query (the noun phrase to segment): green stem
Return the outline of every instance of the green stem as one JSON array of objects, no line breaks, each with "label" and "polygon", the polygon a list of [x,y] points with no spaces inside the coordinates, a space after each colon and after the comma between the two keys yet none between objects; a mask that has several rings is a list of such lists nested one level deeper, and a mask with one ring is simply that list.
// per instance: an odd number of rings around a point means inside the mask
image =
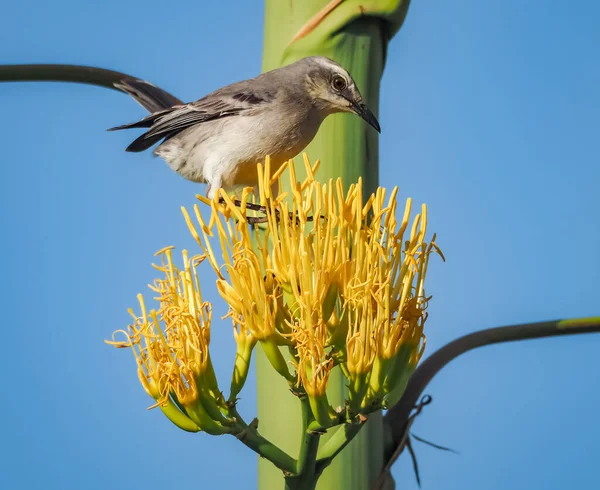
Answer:
[{"label": "green stem", "polygon": [[241,442],[258,454],[269,461],[275,466],[284,472],[284,474],[294,474],[297,466],[297,461],[268,440],[259,434],[255,427],[249,425],[235,435]]},{"label": "green stem", "polygon": [[270,362],[273,369],[289,382],[287,383],[293,384],[297,379],[290,373],[287,361],[286,360],[278,345],[272,340],[265,340],[260,342],[264,353]]},{"label": "green stem", "polygon": [[363,423],[355,423],[353,424],[345,424],[338,428],[336,431],[318,453],[316,465],[316,473],[318,477],[326,467],[330,465],[333,460],[355,437],[363,426]]},{"label": "green stem", "polygon": [[185,413],[184,411],[180,410],[174,402],[170,398],[165,405],[159,405],[159,407],[162,411],[172,423],[183,430],[190,432],[198,432],[200,429],[197,424],[192,421]]},{"label": "green stem", "polygon": [[236,398],[243,387],[246,381],[249,370],[254,344],[255,346],[255,341],[246,340],[242,345],[238,344],[236,351],[236,355],[230,388],[230,394],[228,399],[230,403],[235,403]]},{"label": "green stem", "polygon": [[300,398],[302,410],[302,429],[300,453],[298,459],[297,474],[301,475],[308,472],[313,472],[316,461],[317,452],[319,444],[320,434],[308,429],[309,426],[314,419],[308,397],[307,395],[303,394]]},{"label": "green stem", "polygon": [[261,456],[269,461],[276,467],[283,471],[285,474],[292,475],[296,473],[298,462],[284,451],[259,434],[257,428],[258,422],[254,421],[250,424],[246,423],[232,403],[228,409],[228,415],[236,420],[236,424],[232,433],[245,445]]},{"label": "green stem", "polygon": [[318,477],[316,473],[316,461],[320,438],[320,433],[309,430],[309,425],[314,421],[314,417],[311,408],[307,395],[303,394],[300,398],[302,413],[302,432],[301,437],[300,452],[297,464],[296,476],[288,476],[286,479],[286,488],[297,490],[311,490],[315,488]]}]

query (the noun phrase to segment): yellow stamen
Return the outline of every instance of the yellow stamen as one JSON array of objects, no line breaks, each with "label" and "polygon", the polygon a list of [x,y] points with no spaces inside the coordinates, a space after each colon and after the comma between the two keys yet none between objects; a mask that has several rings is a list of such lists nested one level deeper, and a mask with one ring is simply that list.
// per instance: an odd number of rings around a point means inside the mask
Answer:
[{"label": "yellow stamen", "polygon": [[127,332],[119,331],[126,335],[126,340],[120,342],[114,341],[108,342],[117,347],[131,347],[138,366],[138,374],[141,382],[147,393],[156,400],[155,406],[166,406],[173,395],[179,403],[185,406],[195,403],[198,398],[196,379],[206,372],[209,360],[208,349],[210,338],[211,305],[202,299],[196,267],[203,260],[203,256],[188,258],[187,252],[183,252],[184,270],[179,270],[172,262],[172,247],[167,247],[156,253],[162,257],[162,264],[158,267],[165,272],[165,278],[156,280],[152,288],[158,294],[159,308],[148,312],[142,295],[138,295],[141,312],[140,316],[133,315],[134,319]]},{"label": "yellow stamen", "polygon": [[[211,200],[199,197],[211,216],[205,220],[196,204],[193,215],[182,208],[185,221],[203,254],[191,257],[184,250],[182,271],[173,264],[171,246],[157,252],[163,261],[155,267],[165,275],[150,287],[158,295],[159,309],[148,312],[140,296],[141,313],[130,326],[123,341],[109,341],[116,347],[133,349],[140,379],[147,392],[163,407],[172,398],[185,407],[196,407],[188,414],[196,424],[210,415],[217,425],[209,430],[219,430],[218,391],[208,352],[210,338],[211,304],[202,300],[197,266],[206,259],[216,274],[217,291],[227,303],[237,348],[230,399],[235,399],[245,381],[252,351],[259,341],[273,367],[291,384],[296,384],[310,396],[311,407],[323,426],[329,419],[326,392],[330,372],[338,365],[350,385],[350,409],[360,411],[389,397],[397,397],[421,357],[425,344],[424,328],[428,300],[424,287],[430,253],[441,253],[434,238],[426,242],[428,216],[425,204],[411,222],[412,200],[407,198],[402,216],[398,221],[398,187],[388,192],[382,187],[366,197],[361,178],[345,191],[340,179],[319,183],[316,178],[319,162],[312,166],[306,155],[303,162],[306,178],[298,183],[292,160],[271,172],[270,158],[257,165],[258,205],[250,202],[251,188],[244,189],[238,202],[222,190]],[[279,347],[289,347],[296,373],[292,375]],[[253,233],[250,217],[263,217],[260,233]],[[288,193],[273,194],[282,184],[286,170],[289,178]]]}]

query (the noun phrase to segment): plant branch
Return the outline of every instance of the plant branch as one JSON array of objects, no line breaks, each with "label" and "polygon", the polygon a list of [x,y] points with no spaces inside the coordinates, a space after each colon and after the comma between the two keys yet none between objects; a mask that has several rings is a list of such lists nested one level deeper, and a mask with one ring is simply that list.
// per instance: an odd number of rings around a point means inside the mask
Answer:
[{"label": "plant branch", "polygon": [[302,413],[302,431],[300,452],[297,465],[297,474],[301,476],[306,474],[310,474],[314,476],[317,453],[321,433],[313,431],[308,428],[310,424],[314,419],[308,397],[304,394],[300,397]]},{"label": "plant branch", "polygon": [[428,384],[441,369],[458,356],[475,348],[498,343],[558,336],[600,332],[600,317],[558,320],[491,328],[468,334],[453,341],[436,351],[421,364],[414,372],[400,401],[390,409],[384,418],[384,423],[390,432],[389,443],[385,449],[384,459],[386,463],[385,468],[389,469],[405,447],[407,434],[412,419],[409,414],[417,404],[417,400]]},{"label": "plant branch", "polygon": [[257,428],[259,423],[256,419],[249,424],[245,422],[232,403],[228,409],[228,414],[236,420],[236,424],[233,430],[233,435],[249,448],[272,463],[286,474],[295,474],[297,466],[297,461],[267,439],[259,434]]},{"label": "plant branch", "polygon": [[309,400],[307,394],[303,393],[298,397],[300,398],[302,415],[302,430],[300,452],[297,463],[295,475],[290,475],[286,477],[286,489],[291,490],[311,490],[315,488],[318,477],[316,470],[316,461],[321,433],[310,430],[309,426],[314,419]]},{"label": "plant branch", "polygon": [[347,423],[339,427],[329,440],[326,442],[318,453],[316,465],[316,474],[320,475],[324,470],[333,460],[354,438],[358,433],[366,421],[366,416],[358,422],[354,423]]},{"label": "plant branch", "polygon": [[128,94],[145,108],[152,113],[177,105],[182,104],[181,100],[162,89],[146,81],[118,72],[101,68],[75,65],[47,64],[25,64],[23,65],[0,65],[0,82],[30,82],[34,81],[41,82],[68,82],[94,85],[119,91]]},{"label": "plant branch", "polygon": [[255,427],[252,423],[235,435],[241,442],[261,456],[268,460],[285,473],[294,473],[296,469],[297,463],[295,459],[290,456],[285,452],[265,438],[259,434]]}]

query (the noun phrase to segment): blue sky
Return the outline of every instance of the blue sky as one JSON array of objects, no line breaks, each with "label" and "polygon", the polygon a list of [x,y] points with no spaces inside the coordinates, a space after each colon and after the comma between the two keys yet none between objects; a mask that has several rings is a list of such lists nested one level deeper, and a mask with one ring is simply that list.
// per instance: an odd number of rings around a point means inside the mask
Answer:
[{"label": "blue sky", "polygon": [[[239,488],[239,468],[251,489],[255,476],[256,457],[233,438],[192,435],[177,430],[158,412],[144,410],[151,402],[137,382],[131,355],[106,347],[102,341],[128,321],[126,310],[152,278],[152,253],[166,245],[192,246],[179,207],[193,203],[199,187],[183,180],[149,154],[125,154],[132,133],[107,133],[104,129],[143,117],[143,109],[123,95],[99,88],[69,84],[0,84],[3,177],[0,181],[0,218],[5,277],[2,287],[3,325],[0,473],[1,488],[20,489]],[[600,309],[599,149],[600,65],[598,60],[600,4],[591,1],[565,2],[508,0],[504,2],[414,0],[404,27],[391,44],[381,92],[381,182],[400,186],[401,195],[429,205],[431,230],[436,232],[448,262],[431,261],[428,292],[434,295],[427,327],[428,353],[464,333],[491,326],[564,317],[599,315]],[[435,399],[414,426],[416,434],[460,451],[460,457],[417,444],[424,489],[598,488],[600,376],[600,337],[592,335],[490,347],[465,355],[442,372],[426,390]],[[0,32],[0,63],[75,63],[111,68],[150,80],[188,101],[226,84],[258,74],[261,64],[263,9],[262,2],[104,2],[96,4],[59,0],[49,3],[26,1],[4,4]],[[229,323],[216,323],[213,330],[216,370],[226,375],[230,368],[232,344]],[[399,489],[416,489],[409,459],[405,454],[393,470]],[[255,403],[252,378],[243,393],[242,410],[251,418]],[[216,292],[207,286],[205,295],[216,300]]]}]

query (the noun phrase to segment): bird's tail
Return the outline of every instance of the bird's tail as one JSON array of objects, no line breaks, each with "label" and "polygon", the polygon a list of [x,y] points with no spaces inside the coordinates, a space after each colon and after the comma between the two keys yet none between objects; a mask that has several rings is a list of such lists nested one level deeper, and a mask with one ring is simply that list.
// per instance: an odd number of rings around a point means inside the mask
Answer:
[{"label": "bird's tail", "polygon": [[107,129],[107,131],[113,131],[126,129],[141,128],[150,128],[154,123],[156,119],[162,115],[163,111],[155,113],[148,116],[141,120],[136,122],[118,126]]},{"label": "bird's tail", "polygon": [[153,113],[182,104],[182,101],[160,88],[154,85],[149,82],[131,77],[124,77],[119,81],[112,84],[117,89],[128,94],[148,111]]},{"label": "bird's tail", "polygon": [[[124,77],[123,79],[113,84],[115,88],[128,94],[152,114],[143,119],[134,123],[127,124],[107,129],[110,131],[137,128],[151,128],[156,119],[168,112],[175,106],[181,105],[182,101],[160,88],[155,86],[149,82],[131,77]],[[160,134],[147,137],[147,133],[144,133],[130,144],[125,150],[129,152],[140,152],[149,148],[162,139],[169,136],[169,134]]]},{"label": "bird's tail", "polygon": [[[130,144],[126,149],[127,152],[140,152],[149,148],[161,139],[165,138],[165,134],[160,134],[149,137],[146,137],[147,133],[144,133]],[[157,118],[164,114],[166,111],[159,111],[159,112],[152,114],[141,120],[136,122],[115,127],[107,129],[110,131],[137,128],[151,128]]]}]

